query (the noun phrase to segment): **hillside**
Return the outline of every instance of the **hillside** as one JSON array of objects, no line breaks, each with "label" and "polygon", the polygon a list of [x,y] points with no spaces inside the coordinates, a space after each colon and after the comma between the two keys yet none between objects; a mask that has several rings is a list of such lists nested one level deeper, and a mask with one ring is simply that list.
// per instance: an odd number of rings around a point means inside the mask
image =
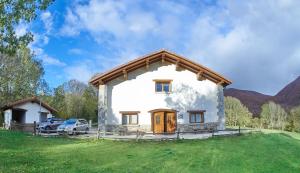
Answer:
[{"label": "hillside", "polygon": [[280,104],[286,108],[291,108],[300,105],[300,75],[298,78],[289,84],[285,87],[279,92],[274,96],[272,100]]},{"label": "hillside", "polygon": [[250,112],[252,112],[254,116],[258,116],[260,114],[261,110],[261,106],[273,97],[271,96],[262,94],[254,91],[242,90],[231,88],[224,90],[224,95],[226,96],[230,96],[234,97],[238,99],[248,108]]},{"label": "hillside", "polygon": [[268,101],[273,101],[283,106],[284,108],[289,109],[293,107],[298,106],[300,105],[300,75],[298,78],[290,83],[274,96],[265,95],[258,92],[245,90],[241,90],[232,88],[227,89],[226,88],[224,92],[225,96],[230,96],[234,97],[238,99],[247,107],[248,107],[249,111],[253,113],[254,116],[258,116],[260,114],[261,110],[261,106]]}]

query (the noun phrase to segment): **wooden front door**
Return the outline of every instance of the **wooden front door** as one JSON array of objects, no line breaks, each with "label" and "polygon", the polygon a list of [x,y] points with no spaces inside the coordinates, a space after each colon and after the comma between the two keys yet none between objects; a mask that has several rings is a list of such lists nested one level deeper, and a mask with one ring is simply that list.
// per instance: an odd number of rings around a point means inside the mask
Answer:
[{"label": "wooden front door", "polygon": [[174,133],[176,129],[176,116],[174,112],[167,112],[166,115],[166,131],[169,133]]},{"label": "wooden front door", "polygon": [[176,121],[177,121],[176,117],[176,113],[174,112],[164,111],[160,111],[152,114],[153,115],[152,119],[153,127],[153,132],[157,134],[162,133],[175,133],[176,128],[177,124]]},{"label": "wooden front door", "polygon": [[156,133],[164,133],[164,112],[156,112],[155,114],[154,112],[153,121],[153,132]]}]

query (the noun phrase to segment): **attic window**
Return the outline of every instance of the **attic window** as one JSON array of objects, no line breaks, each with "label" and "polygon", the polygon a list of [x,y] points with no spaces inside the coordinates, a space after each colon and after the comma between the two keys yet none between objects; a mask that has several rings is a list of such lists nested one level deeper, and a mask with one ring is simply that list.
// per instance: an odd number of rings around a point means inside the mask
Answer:
[{"label": "attic window", "polygon": [[170,93],[171,91],[171,81],[173,80],[152,80],[155,81],[155,92],[160,93]]}]

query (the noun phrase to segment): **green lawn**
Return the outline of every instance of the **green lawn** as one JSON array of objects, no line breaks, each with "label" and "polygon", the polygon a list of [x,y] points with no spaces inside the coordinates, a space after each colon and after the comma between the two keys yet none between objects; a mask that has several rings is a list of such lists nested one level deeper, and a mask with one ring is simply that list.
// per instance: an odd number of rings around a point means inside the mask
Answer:
[{"label": "green lawn", "polygon": [[300,172],[300,135],[293,133],[261,133],[230,137],[221,137],[205,140],[193,140],[162,142],[127,142],[103,140],[97,141],[92,141],[58,138],[49,138],[35,137],[21,133],[14,132],[0,131],[0,172],[53,172],[57,173],[62,172],[161,172],[210,172],[208,173],[225,172],[232,173],[251,172],[255,173],[262,172],[279,172],[281,173]]}]

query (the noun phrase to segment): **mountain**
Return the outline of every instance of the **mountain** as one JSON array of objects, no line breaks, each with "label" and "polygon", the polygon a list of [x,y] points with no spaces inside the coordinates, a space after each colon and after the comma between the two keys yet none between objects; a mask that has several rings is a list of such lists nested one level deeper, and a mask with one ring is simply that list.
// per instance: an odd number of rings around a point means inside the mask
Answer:
[{"label": "mountain", "polygon": [[269,101],[274,101],[274,102],[279,104],[288,110],[289,109],[293,107],[298,106],[300,105],[300,75],[298,78],[290,83],[274,96],[265,95],[258,92],[245,90],[241,90],[232,88],[226,89],[224,91],[224,95],[226,96],[230,96],[234,97],[238,99],[248,108],[250,112],[252,112],[254,116],[259,116],[259,115],[261,111],[261,106],[265,103]]},{"label": "mountain", "polygon": [[279,92],[274,97],[272,100],[277,103],[283,106],[284,107],[289,109],[293,107],[298,106],[300,105],[300,75],[297,79],[290,83]]},{"label": "mountain", "polygon": [[262,94],[254,91],[242,90],[231,88],[227,89],[225,89],[224,94],[225,96],[229,96],[234,97],[240,100],[249,110],[255,116],[259,116],[259,115],[261,111],[261,106],[273,97],[271,96]]}]

